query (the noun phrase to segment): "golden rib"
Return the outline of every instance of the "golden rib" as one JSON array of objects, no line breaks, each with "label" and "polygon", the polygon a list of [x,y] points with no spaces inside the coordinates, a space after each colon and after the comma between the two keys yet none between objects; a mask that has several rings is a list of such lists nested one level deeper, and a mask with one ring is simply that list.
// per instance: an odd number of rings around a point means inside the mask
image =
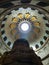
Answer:
[{"label": "golden rib", "polygon": [[34,22],[34,25],[38,27],[40,27],[40,23],[38,22]]},{"label": "golden rib", "polygon": [[28,13],[26,13],[25,16],[26,19],[30,18],[30,14]]},{"label": "golden rib", "polygon": [[31,19],[31,21],[33,21],[37,20],[37,17],[36,16],[32,16]]},{"label": "golden rib", "polygon": [[13,30],[10,32],[14,35],[16,32],[16,30]]},{"label": "golden rib", "polygon": [[19,13],[18,16],[19,19],[22,19],[23,18],[23,14],[21,13]]},{"label": "golden rib", "polygon": [[14,23],[10,24],[9,28],[10,27],[12,29],[13,29],[17,26],[15,25],[17,24]]},{"label": "golden rib", "polygon": [[13,19],[12,17],[12,21],[17,23],[18,22],[18,18],[14,17]]}]

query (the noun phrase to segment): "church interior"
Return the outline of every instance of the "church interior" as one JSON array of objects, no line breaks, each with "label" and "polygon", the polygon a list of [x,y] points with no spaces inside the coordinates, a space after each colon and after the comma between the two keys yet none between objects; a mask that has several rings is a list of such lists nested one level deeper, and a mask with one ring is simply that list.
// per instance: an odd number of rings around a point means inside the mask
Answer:
[{"label": "church interior", "polygon": [[[22,64],[26,65],[49,65],[49,0],[0,0],[0,65],[24,65]],[[20,62],[15,63],[17,60]],[[12,63],[13,61],[14,63]],[[26,61],[26,64],[25,63]]]}]

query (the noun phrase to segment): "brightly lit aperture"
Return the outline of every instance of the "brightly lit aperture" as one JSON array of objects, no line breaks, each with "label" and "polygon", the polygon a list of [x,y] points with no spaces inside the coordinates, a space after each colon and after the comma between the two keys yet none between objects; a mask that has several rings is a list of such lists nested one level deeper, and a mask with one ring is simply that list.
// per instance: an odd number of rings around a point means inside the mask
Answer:
[{"label": "brightly lit aperture", "polygon": [[29,24],[27,23],[22,23],[21,26],[22,31],[26,32],[27,31],[29,30]]}]

